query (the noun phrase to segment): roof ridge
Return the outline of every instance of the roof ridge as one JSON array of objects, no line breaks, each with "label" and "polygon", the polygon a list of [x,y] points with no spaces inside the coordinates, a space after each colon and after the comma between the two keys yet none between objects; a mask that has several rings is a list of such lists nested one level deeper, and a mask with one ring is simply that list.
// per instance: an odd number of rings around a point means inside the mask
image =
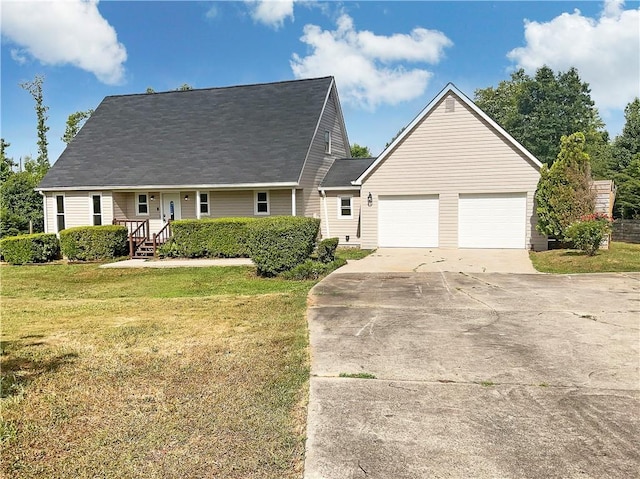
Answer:
[{"label": "roof ridge", "polygon": [[252,87],[271,85],[276,85],[288,83],[292,83],[310,81],[316,81],[320,80],[333,79],[333,76],[326,76],[320,77],[289,80],[283,80],[272,82],[264,82],[238,85],[234,85],[200,88],[193,88],[189,90],[171,90],[149,93],[145,92],[137,93],[131,93],[108,95],[104,98],[115,98],[139,96],[161,95],[177,93],[210,91],[217,90],[232,89]]}]

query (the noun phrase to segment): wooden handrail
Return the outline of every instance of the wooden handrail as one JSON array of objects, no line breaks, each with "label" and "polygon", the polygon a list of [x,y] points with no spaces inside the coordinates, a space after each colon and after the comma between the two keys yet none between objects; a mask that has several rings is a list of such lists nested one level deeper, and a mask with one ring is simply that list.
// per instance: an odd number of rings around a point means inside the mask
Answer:
[{"label": "wooden handrail", "polygon": [[171,222],[172,221],[168,220],[165,226],[157,233],[153,233],[153,253],[155,257],[157,249],[159,244],[163,244],[168,241],[168,240],[171,235]]},{"label": "wooden handrail", "polygon": [[148,238],[149,227],[148,224],[148,220],[144,220],[129,236],[130,254],[130,258],[134,258],[133,257],[138,247],[145,242]]},{"label": "wooden handrail", "polygon": [[149,234],[150,230],[149,225],[149,220],[127,220],[117,219],[113,218],[112,224],[117,225],[125,225],[129,233],[129,255],[132,259],[135,253],[135,252],[139,246],[149,239]]}]

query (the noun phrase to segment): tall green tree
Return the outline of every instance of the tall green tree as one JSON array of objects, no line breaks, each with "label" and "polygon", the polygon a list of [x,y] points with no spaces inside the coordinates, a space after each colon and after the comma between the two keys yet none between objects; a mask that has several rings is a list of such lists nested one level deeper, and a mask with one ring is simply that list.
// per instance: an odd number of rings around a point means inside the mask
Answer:
[{"label": "tall green tree", "polygon": [[607,138],[603,123],[591,98],[588,84],[581,80],[575,67],[556,74],[549,68],[543,65],[532,78],[521,69],[513,73],[510,80],[501,82],[496,89],[492,87],[476,90],[475,95],[475,103],[542,162],[550,166],[559,154],[561,137],[577,132],[583,132],[586,142],[586,150],[598,156],[601,146],[607,143]]},{"label": "tall green tree", "polygon": [[582,216],[593,213],[595,206],[595,191],[591,188],[590,160],[588,155],[585,151],[585,135],[579,132],[561,138],[561,146],[557,159],[550,167],[543,165],[541,176],[535,196],[537,207],[538,220],[537,227],[538,231],[550,237],[563,240],[565,236],[565,231],[568,226]]},{"label": "tall green tree", "polygon": [[85,111],[78,111],[69,115],[66,124],[65,133],[60,139],[67,144],[71,143],[72,140],[84,124],[94,111],[93,108]]},{"label": "tall green tree", "polygon": [[48,119],[47,112],[49,108],[44,104],[43,91],[44,76],[40,75],[36,75],[33,81],[29,81],[20,83],[20,87],[29,92],[32,96],[35,102],[35,107],[37,119],[38,152],[38,156],[36,160],[41,169],[48,169],[50,165],[48,157],[48,147],[47,132],[50,130],[46,123]]},{"label": "tall green tree", "polygon": [[613,178],[617,187],[616,201],[614,207],[614,216],[618,218],[640,218],[640,99],[636,98],[625,107],[625,124],[620,135],[616,137],[613,146],[613,157],[609,164],[609,176]]},{"label": "tall green tree", "polygon": [[369,158],[372,156],[369,148],[365,146],[362,146],[356,143],[355,143],[350,147],[351,157],[354,158]]},{"label": "tall green tree", "polygon": [[3,183],[8,179],[11,174],[13,174],[13,168],[15,167],[15,163],[12,158],[9,158],[6,154],[6,150],[10,145],[10,143],[6,142],[4,138],[0,138],[0,182]]},{"label": "tall green tree", "polygon": [[0,185],[0,237],[24,234],[30,232],[30,223],[34,232],[42,232],[44,227],[43,197],[34,189],[43,177],[42,170],[37,161],[27,156],[25,160],[24,170],[17,172],[11,170]]}]

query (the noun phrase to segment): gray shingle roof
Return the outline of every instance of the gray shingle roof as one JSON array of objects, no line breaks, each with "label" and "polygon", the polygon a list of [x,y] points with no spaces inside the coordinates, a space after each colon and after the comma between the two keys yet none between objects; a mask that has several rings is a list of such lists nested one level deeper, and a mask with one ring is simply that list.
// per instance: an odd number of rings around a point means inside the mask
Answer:
[{"label": "gray shingle roof", "polygon": [[349,159],[339,159],[335,161],[327,173],[320,186],[326,188],[348,187],[352,187],[351,181],[356,180],[375,160],[375,158],[351,158]]},{"label": "gray shingle roof", "polygon": [[329,89],[332,82],[332,77],[314,79],[208,89],[106,97],[50,170],[38,187],[46,189],[65,187],[133,187],[141,185],[228,185],[239,184],[297,182]]}]

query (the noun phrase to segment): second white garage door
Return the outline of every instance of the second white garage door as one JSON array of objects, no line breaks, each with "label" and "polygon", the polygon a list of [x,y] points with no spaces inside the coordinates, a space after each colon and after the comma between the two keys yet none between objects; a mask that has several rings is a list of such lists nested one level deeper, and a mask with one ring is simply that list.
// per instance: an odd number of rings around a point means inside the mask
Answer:
[{"label": "second white garage door", "polygon": [[509,193],[507,194],[472,194],[459,196],[458,212],[459,216],[458,227],[458,245],[462,248],[526,248],[526,193]]},{"label": "second white garage door", "polygon": [[438,224],[439,212],[439,201],[438,196],[383,196],[379,197],[378,215],[379,247],[437,247],[439,234]]}]

